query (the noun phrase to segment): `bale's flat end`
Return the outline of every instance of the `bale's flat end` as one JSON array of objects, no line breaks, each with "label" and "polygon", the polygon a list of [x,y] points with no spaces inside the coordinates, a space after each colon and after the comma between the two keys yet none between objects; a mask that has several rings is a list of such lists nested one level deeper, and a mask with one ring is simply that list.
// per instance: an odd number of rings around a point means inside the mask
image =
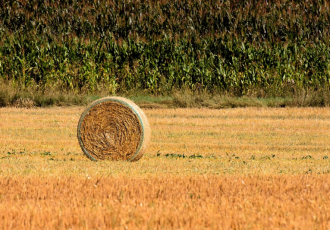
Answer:
[{"label": "bale's flat end", "polygon": [[137,161],[142,157],[150,140],[150,127],[147,118],[142,110],[133,102],[125,98],[119,97],[106,97],[95,101],[83,112],[80,118],[77,129],[77,135],[79,143],[85,155],[92,160],[103,160],[107,159],[112,160],[118,160]]}]

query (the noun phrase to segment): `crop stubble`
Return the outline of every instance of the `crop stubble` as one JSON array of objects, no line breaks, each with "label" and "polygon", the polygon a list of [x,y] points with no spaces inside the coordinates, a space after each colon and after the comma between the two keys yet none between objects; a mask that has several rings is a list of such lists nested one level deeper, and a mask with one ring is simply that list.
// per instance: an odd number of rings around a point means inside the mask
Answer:
[{"label": "crop stubble", "polygon": [[111,228],[120,229],[213,229],[313,229],[329,229],[330,217],[330,192],[329,188],[330,180],[328,175],[317,176],[299,175],[269,176],[192,176],[188,177],[170,176],[157,176],[145,178],[114,177],[106,178],[56,177],[2,177],[0,181],[0,229],[7,229],[11,228],[16,229],[107,229]]},{"label": "crop stubble", "polygon": [[[45,228],[75,229],[114,228],[140,229],[155,228],[174,229],[229,228],[246,229],[267,228],[290,229],[328,229],[330,220],[329,209],[329,146],[330,111],[324,108],[240,109],[218,110],[196,109],[146,110],[152,129],[152,142],[144,157],[136,163],[103,161],[95,163],[88,160],[81,152],[75,135],[76,125],[83,108],[74,108],[24,109],[4,108],[0,109],[0,149],[0,229]],[[199,154],[203,157],[196,159],[188,157]]]}]

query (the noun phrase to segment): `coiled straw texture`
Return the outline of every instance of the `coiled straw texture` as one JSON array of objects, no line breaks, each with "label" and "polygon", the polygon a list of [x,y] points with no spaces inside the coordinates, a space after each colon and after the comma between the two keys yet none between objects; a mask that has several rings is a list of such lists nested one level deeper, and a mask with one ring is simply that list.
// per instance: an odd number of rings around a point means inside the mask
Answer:
[{"label": "coiled straw texture", "polygon": [[142,157],[150,140],[150,127],[147,118],[141,109],[133,102],[125,98],[119,97],[106,97],[93,102],[82,114],[78,124],[77,133],[79,143],[84,153],[92,160],[103,160],[107,159],[112,160],[120,160],[137,161]]}]

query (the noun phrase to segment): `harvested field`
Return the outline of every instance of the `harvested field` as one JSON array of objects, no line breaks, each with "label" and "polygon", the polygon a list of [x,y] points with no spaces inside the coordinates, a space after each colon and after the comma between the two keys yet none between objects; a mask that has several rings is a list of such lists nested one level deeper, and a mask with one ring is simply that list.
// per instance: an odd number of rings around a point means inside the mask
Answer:
[{"label": "harvested field", "polygon": [[164,176],[144,178],[114,177],[110,178],[52,177],[13,177],[1,178],[0,182],[1,190],[0,197],[1,204],[0,209],[1,229],[15,228],[20,229],[108,229],[112,228],[121,229],[244,229],[330,229],[330,176],[285,176],[260,176],[255,177],[229,176],[192,176],[188,177]]},{"label": "harvested field", "polygon": [[84,108],[80,107],[33,109],[0,108],[0,229],[150,229],[316,229],[329,229],[330,215],[329,139],[330,133],[330,110],[323,108],[283,108],[279,109],[259,108],[248,108],[215,110],[201,109],[184,109],[146,110],[152,132],[150,147],[138,162],[107,161],[91,162],[81,151],[76,136],[76,127],[80,116]]}]

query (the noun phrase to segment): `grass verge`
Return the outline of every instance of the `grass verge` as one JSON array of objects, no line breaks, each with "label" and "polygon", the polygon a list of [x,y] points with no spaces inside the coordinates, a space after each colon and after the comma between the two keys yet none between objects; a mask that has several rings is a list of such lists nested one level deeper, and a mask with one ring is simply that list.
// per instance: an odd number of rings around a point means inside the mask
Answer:
[{"label": "grass verge", "polygon": [[[252,94],[239,97],[229,93],[212,92],[205,90],[192,90],[186,87],[179,89],[174,89],[171,94],[159,95],[154,95],[146,91],[132,91],[119,93],[117,96],[121,96],[129,98],[141,107],[146,108],[210,108],[214,109],[248,107],[329,107],[330,103],[330,91],[328,88],[314,89],[308,88],[292,89],[287,95],[279,97],[275,95],[257,96]],[[36,87],[19,87],[11,82],[7,83],[0,81],[0,107],[10,107],[27,108],[38,107],[59,106],[86,105],[97,99],[106,96],[111,96],[107,90],[100,90],[93,94],[81,92],[76,92],[59,89],[45,89],[41,90]]]}]

